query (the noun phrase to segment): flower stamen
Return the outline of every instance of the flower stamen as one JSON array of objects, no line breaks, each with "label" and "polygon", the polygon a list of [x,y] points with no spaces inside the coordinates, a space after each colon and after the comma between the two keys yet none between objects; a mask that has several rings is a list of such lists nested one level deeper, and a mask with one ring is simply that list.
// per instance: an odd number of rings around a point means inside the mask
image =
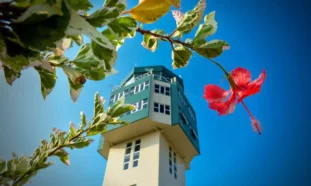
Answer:
[{"label": "flower stamen", "polygon": [[259,135],[261,135],[261,131],[262,129],[260,124],[259,121],[257,121],[250,111],[246,105],[243,100],[241,102],[244,107],[250,116],[252,121],[252,125],[254,129],[255,132],[258,132]]}]

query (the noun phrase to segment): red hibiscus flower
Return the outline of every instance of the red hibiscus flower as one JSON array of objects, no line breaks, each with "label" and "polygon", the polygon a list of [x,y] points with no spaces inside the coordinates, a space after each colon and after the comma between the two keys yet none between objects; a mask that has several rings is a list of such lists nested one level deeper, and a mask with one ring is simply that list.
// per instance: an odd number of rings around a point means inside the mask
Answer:
[{"label": "red hibiscus flower", "polygon": [[259,92],[264,81],[266,77],[266,73],[264,69],[257,79],[251,82],[251,74],[249,70],[240,67],[235,69],[229,74],[228,79],[230,86],[230,90],[227,91],[216,85],[209,85],[205,86],[204,98],[206,99],[209,104],[209,108],[218,111],[218,115],[226,115],[231,113],[235,110],[236,104],[241,102],[244,107],[247,111],[251,118],[252,122],[252,126],[255,132],[261,134],[262,128],[259,122],[251,113],[243,101],[243,99],[251,95],[253,95]]}]

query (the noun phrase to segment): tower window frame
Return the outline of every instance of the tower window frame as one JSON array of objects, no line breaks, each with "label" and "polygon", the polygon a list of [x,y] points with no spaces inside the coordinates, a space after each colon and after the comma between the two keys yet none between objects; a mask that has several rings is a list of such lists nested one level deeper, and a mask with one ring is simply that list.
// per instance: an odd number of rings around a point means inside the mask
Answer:
[{"label": "tower window frame", "polygon": [[110,98],[109,103],[110,105],[114,103],[116,100],[116,95],[112,95]]},{"label": "tower window frame", "polygon": [[183,123],[184,124],[188,125],[191,123],[189,123],[187,118],[182,111],[181,113],[180,111],[180,117]]},{"label": "tower window frame", "polygon": [[132,146],[132,142],[130,142],[126,144],[125,154],[124,157],[123,170],[128,170],[129,168],[131,153]]},{"label": "tower window frame", "polygon": [[154,112],[160,113],[168,115],[172,114],[171,113],[171,109],[170,105],[163,104],[156,102],[154,102]]},{"label": "tower window frame", "polygon": [[174,152],[172,148],[169,145],[169,173],[173,175],[176,180],[177,178],[177,156],[176,152]]},{"label": "tower window frame", "polygon": [[170,87],[165,86],[157,84],[155,84],[154,91],[156,93],[168,96],[170,96]]},{"label": "tower window frame", "polygon": [[139,139],[140,140],[136,140],[134,148],[133,157],[133,168],[138,166],[139,164],[140,152],[141,140]]}]

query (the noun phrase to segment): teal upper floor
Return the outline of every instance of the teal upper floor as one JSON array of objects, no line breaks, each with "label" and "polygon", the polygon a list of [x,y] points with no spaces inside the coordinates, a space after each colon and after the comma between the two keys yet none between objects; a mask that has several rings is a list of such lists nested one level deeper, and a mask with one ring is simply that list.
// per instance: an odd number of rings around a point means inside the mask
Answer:
[{"label": "teal upper floor", "polygon": [[[168,123],[173,126],[178,124],[182,129],[197,151],[200,152],[199,147],[198,131],[195,111],[184,93],[184,89],[183,80],[175,74],[163,66],[147,66],[145,67],[135,67],[129,75],[122,81],[120,85],[113,88],[109,102],[109,106],[111,106],[119,99],[123,96],[125,96],[125,102],[129,104],[133,104],[136,109],[121,116],[121,120],[128,121],[132,123],[148,117],[151,117],[152,113],[162,114],[170,120],[162,123]],[[167,96],[170,103],[160,102],[159,103],[152,97],[155,97],[160,94],[165,101]],[[114,130],[120,127],[119,125],[109,127],[108,131]]]}]

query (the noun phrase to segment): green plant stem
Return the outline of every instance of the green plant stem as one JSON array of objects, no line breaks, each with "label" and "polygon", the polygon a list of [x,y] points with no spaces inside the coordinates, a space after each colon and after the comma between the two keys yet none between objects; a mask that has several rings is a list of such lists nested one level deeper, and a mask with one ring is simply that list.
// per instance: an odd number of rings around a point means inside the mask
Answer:
[{"label": "green plant stem", "polygon": [[[21,180],[28,175],[36,171],[37,170],[33,170],[31,169],[27,171],[24,175],[17,179],[13,181],[13,182],[12,186],[15,186],[16,183]],[[69,140],[69,142],[71,142],[82,135],[83,134],[89,131],[92,128],[88,128],[78,133]],[[53,156],[56,151],[65,147],[68,144],[63,144],[65,145],[61,145],[55,148],[50,152],[49,152],[47,157]]]},{"label": "green plant stem", "polygon": [[[171,45],[173,50],[174,50],[174,43],[180,44],[192,50],[195,50],[193,46],[194,45],[189,44],[179,40],[174,39],[171,37],[174,33],[167,36],[166,35],[162,35],[155,33],[152,32],[148,30],[144,30],[140,28],[139,27],[136,31],[143,35],[144,35],[146,34],[151,35],[162,40],[166,40],[170,42]],[[206,58],[209,60],[220,68],[225,74],[228,78],[229,74],[228,71],[219,63],[214,60],[210,58]]]}]

